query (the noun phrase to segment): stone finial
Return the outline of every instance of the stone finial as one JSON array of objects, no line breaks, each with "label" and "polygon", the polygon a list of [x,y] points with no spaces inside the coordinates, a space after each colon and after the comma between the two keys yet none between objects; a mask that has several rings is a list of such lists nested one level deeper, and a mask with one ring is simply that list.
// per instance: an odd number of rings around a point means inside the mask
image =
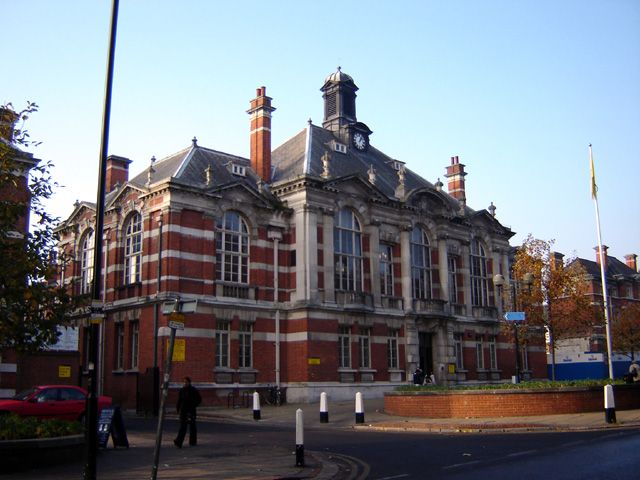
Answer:
[{"label": "stone finial", "polygon": [[395,190],[395,197],[401,200],[404,200],[406,195],[405,185],[406,173],[406,169],[403,164],[397,172],[399,183]]},{"label": "stone finial", "polygon": [[155,173],[155,170],[154,165],[156,161],[156,157],[152,156],[150,160],[150,163],[147,174],[147,186],[151,184],[152,180],[153,173]]},{"label": "stone finial", "polygon": [[323,167],[323,171],[321,175],[324,178],[329,178],[330,174],[329,168],[330,166],[330,157],[328,151],[325,151],[325,152],[321,158],[322,163]]},{"label": "stone finial", "polygon": [[397,174],[398,176],[400,186],[401,184],[404,188],[406,176],[406,169],[405,165],[402,165],[398,170]]},{"label": "stone finial", "polygon": [[438,176],[437,182],[435,184],[436,191],[442,191],[443,184]]},{"label": "stone finial", "polygon": [[193,147],[197,147],[198,146],[197,143],[197,139],[195,135],[192,139],[192,145]]},{"label": "stone finial", "polygon": [[496,208],[492,201],[490,205],[487,209],[491,215],[491,216],[495,218],[496,214]]},{"label": "stone finial", "polygon": [[212,182],[213,178],[212,179],[213,170],[211,164],[209,164],[205,170],[204,172],[205,174],[205,182],[208,187]]},{"label": "stone finial", "polygon": [[371,164],[368,170],[368,179],[371,184],[375,184],[376,180],[376,171],[373,166],[372,164]]}]

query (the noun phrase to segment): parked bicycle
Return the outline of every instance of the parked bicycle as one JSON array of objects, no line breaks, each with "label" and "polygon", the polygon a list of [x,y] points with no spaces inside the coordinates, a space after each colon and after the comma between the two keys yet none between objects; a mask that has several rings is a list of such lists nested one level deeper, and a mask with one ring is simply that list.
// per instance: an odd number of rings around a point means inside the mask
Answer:
[{"label": "parked bicycle", "polygon": [[262,396],[264,403],[271,406],[281,406],[286,402],[284,390],[276,385],[268,385],[266,392]]}]

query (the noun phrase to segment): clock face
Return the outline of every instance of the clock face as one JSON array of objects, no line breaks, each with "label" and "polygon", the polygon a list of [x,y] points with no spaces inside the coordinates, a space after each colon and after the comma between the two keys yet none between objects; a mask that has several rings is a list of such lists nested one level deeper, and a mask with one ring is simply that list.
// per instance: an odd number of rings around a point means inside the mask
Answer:
[{"label": "clock face", "polygon": [[365,150],[367,146],[367,142],[366,138],[362,133],[358,132],[357,132],[353,134],[353,143],[356,148],[361,151]]}]

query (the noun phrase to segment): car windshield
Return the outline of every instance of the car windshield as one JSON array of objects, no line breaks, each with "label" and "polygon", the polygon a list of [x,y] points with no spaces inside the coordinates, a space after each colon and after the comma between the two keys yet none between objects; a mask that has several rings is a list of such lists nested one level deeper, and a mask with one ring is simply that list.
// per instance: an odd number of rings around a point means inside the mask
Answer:
[{"label": "car windshield", "polygon": [[13,399],[18,400],[25,400],[35,392],[38,390],[35,388],[29,388],[31,389],[24,390],[20,392],[13,397]]}]

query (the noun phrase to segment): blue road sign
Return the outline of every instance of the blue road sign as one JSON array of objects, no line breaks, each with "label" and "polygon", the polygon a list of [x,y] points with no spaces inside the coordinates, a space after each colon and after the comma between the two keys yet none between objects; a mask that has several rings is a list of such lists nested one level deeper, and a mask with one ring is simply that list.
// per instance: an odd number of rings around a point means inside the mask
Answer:
[{"label": "blue road sign", "polygon": [[504,319],[507,321],[524,321],[525,319],[525,312],[505,312],[504,315]]}]

